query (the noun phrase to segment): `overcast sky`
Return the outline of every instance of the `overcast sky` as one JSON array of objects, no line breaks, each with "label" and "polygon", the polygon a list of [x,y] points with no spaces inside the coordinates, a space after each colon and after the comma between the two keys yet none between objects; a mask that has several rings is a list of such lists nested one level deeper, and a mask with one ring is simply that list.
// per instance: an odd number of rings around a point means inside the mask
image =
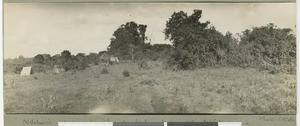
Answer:
[{"label": "overcast sky", "polygon": [[169,40],[164,40],[163,30],[168,19],[172,13],[182,10],[190,15],[194,9],[201,9],[204,17],[199,20],[204,21],[209,20],[217,29],[223,33],[229,31],[234,34],[239,33],[244,30],[253,27],[265,25],[271,22],[281,28],[293,28],[296,24],[296,4],[290,3],[279,4],[274,3],[270,4],[262,3],[251,4],[247,3],[240,4],[228,3],[211,3],[207,4],[201,3],[191,3],[187,4],[179,3],[175,4],[169,3],[164,4],[160,3],[152,4],[118,4],[102,3],[84,4],[80,3],[74,4],[26,4],[4,3],[4,58],[14,58],[22,55],[26,57],[32,57],[38,54],[58,54],[64,50],[69,50],[72,54],[83,53],[98,52],[107,48],[110,43],[110,39],[113,33],[120,25],[130,21],[134,21],[139,24],[147,24],[147,28],[146,35],[150,37],[152,41],[151,44],[162,43],[172,44]]}]

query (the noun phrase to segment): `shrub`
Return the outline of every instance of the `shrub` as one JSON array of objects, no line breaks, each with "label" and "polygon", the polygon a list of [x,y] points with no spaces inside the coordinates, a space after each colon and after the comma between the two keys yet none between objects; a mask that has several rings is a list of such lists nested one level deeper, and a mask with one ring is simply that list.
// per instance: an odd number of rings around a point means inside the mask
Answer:
[{"label": "shrub", "polygon": [[124,77],[129,77],[130,76],[129,71],[125,70],[122,72]]},{"label": "shrub", "polygon": [[103,74],[108,74],[109,73],[108,70],[109,69],[103,68],[100,73]]},{"label": "shrub", "polygon": [[36,64],[32,65],[32,72],[34,73],[38,73],[45,72],[45,66],[41,64]]},{"label": "shrub", "polygon": [[79,53],[74,57],[71,59],[73,60],[75,64],[74,63],[75,66],[73,67],[77,70],[82,70],[86,69],[87,66],[88,68],[88,61],[85,55],[86,54],[80,53]]},{"label": "shrub", "polygon": [[163,69],[168,70],[176,71],[180,70],[178,65],[172,64],[171,64],[168,62],[164,62],[163,65]]},{"label": "shrub", "polygon": [[175,50],[172,54],[170,59],[167,61],[168,67],[168,68],[172,68],[177,70],[178,69],[188,70],[189,69],[193,69],[197,68],[198,64],[197,56],[190,53],[184,50]]},{"label": "shrub", "polygon": [[84,60],[80,60],[75,62],[76,63],[75,66],[76,64],[75,68],[78,70],[82,70],[86,69],[87,66],[88,68],[87,62]]},{"label": "shrub", "polygon": [[138,63],[138,68],[141,69],[150,69],[150,68],[147,62],[146,61],[142,61]]},{"label": "shrub", "polygon": [[63,64],[63,68],[67,71],[76,69],[75,68],[75,62],[71,59],[69,60],[68,60]]},{"label": "shrub", "polygon": [[22,66],[20,65],[15,65],[14,69],[13,67],[13,72],[16,74],[20,74],[22,70]]},{"label": "shrub", "polygon": [[94,61],[93,64],[95,65],[99,65],[99,62],[98,61]]},{"label": "shrub", "polygon": [[141,81],[140,84],[151,86],[154,86],[154,84],[159,84],[154,80],[143,80],[145,81]]},{"label": "shrub", "polygon": [[277,74],[281,71],[277,69],[273,69],[269,71],[269,74]]},{"label": "shrub", "polygon": [[251,30],[247,29],[242,33],[240,42],[230,55],[230,63],[235,66],[248,67],[252,67],[257,68],[260,70],[264,70],[269,71],[270,74],[276,74],[282,72],[294,74],[296,66],[295,64],[296,58],[296,37],[293,33],[291,29],[287,28],[282,28],[284,29],[278,28],[273,24],[268,24],[267,26],[255,27]]},{"label": "shrub", "polygon": [[11,59],[4,59],[3,63],[4,67],[3,66],[3,71],[5,74],[9,73],[20,74],[22,70],[23,67],[26,66],[31,66],[32,62],[33,59],[31,58],[23,58],[21,55],[19,58]]}]

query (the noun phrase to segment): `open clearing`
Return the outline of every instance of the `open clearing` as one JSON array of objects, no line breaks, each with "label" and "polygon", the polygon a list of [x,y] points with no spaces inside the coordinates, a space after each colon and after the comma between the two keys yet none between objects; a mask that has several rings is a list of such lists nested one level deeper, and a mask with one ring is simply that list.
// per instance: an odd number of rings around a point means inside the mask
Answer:
[{"label": "open clearing", "polygon": [[[82,71],[72,71],[56,74],[56,75],[44,73],[34,74],[30,76],[24,76],[4,74],[4,107],[6,113],[242,113],[257,114],[261,113],[266,114],[296,114],[296,76],[288,74],[270,74],[254,69],[228,68],[227,67],[213,68],[204,68],[192,71],[173,71],[162,69],[162,62],[148,62],[150,66],[150,70],[139,70],[137,63],[122,63],[117,65],[107,66],[91,66]],[[130,77],[123,77],[122,70],[128,70],[130,73]],[[100,73],[103,68],[108,68],[109,74],[103,74]]]}]

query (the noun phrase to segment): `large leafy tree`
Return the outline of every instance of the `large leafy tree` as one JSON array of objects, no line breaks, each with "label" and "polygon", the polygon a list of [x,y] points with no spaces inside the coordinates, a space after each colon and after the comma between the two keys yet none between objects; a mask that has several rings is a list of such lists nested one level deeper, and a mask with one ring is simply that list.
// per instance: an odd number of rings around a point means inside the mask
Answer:
[{"label": "large leafy tree", "polygon": [[71,52],[67,50],[63,50],[65,51],[61,52],[60,58],[60,62],[66,71],[73,69],[74,69],[74,63],[73,59],[75,58],[72,58]]},{"label": "large leafy tree", "polygon": [[87,58],[84,53],[78,53],[74,59],[75,63],[75,69],[79,70],[83,70],[88,66],[87,62],[88,64]]},{"label": "large leafy tree", "polygon": [[227,50],[228,44],[224,41],[224,36],[213,27],[214,26],[209,27],[210,22],[208,21],[204,22],[200,22],[200,18],[202,17],[202,10],[194,10],[193,14],[188,15],[182,11],[178,12],[174,12],[167,22],[166,25],[165,31],[164,31],[166,39],[169,39],[172,43],[175,49],[172,54],[171,59],[169,63],[176,66],[180,69],[194,69],[197,67],[202,66],[213,65],[219,63],[222,59]]},{"label": "large leafy tree", "polygon": [[65,51],[61,52],[61,57],[60,57],[62,62],[64,62],[71,59],[72,57],[71,52],[67,50],[63,50]]},{"label": "large leafy tree", "polygon": [[34,64],[35,63],[42,64],[44,63],[44,59],[43,55],[40,54],[36,55],[33,59]]},{"label": "large leafy tree", "polygon": [[145,34],[147,26],[147,25],[138,24],[132,21],[131,22],[127,22],[127,23],[122,25],[113,33],[113,37],[111,38],[111,42],[108,48],[108,52],[117,56],[121,58],[122,59],[129,59],[133,60],[135,59],[135,55],[140,52],[140,46],[145,44],[146,37]]}]

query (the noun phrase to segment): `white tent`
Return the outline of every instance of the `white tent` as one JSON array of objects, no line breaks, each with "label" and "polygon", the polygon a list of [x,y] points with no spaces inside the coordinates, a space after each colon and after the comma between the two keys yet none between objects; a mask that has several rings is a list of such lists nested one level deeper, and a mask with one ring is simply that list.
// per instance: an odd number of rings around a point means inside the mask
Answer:
[{"label": "white tent", "polygon": [[119,61],[117,57],[115,57],[117,63],[119,63]]},{"label": "white tent", "polygon": [[21,72],[20,75],[21,76],[31,75],[32,71],[32,67],[30,66],[28,67],[23,67]]},{"label": "white tent", "polygon": [[65,69],[60,65],[55,65],[53,69],[53,72],[56,73],[65,72]]},{"label": "white tent", "polygon": [[111,56],[110,58],[110,62],[113,63],[119,63],[119,61],[117,57]]}]

